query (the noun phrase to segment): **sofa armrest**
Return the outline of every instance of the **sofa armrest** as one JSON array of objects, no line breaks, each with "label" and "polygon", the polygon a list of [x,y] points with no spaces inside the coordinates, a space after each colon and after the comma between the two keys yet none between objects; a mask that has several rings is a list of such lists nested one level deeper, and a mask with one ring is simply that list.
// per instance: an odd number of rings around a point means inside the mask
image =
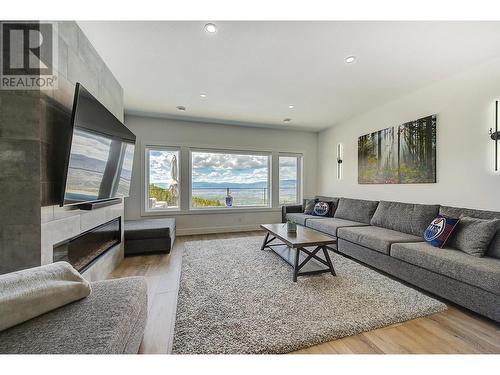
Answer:
[{"label": "sofa armrest", "polygon": [[283,223],[286,222],[286,214],[289,213],[302,213],[303,211],[303,206],[301,205],[283,205],[282,208],[282,221]]}]

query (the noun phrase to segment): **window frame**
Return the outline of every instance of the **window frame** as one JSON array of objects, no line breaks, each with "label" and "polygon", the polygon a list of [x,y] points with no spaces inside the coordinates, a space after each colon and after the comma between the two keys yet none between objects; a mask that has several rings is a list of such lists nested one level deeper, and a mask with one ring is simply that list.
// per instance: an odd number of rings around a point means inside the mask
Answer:
[{"label": "window frame", "polygon": [[[188,194],[188,202],[189,211],[198,212],[236,210],[267,210],[273,208],[273,196],[272,192],[273,188],[272,178],[273,174],[272,170],[273,162],[273,153],[270,151],[261,151],[238,149],[210,148],[205,148],[189,147],[188,174],[189,182]],[[228,207],[224,206],[204,207],[192,207],[192,186],[193,182],[192,178],[193,166],[193,153],[197,152],[214,153],[236,155],[246,155],[267,156],[267,166],[268,170],[267,177],[267,204],[262,206],[236,206]]]},{"label": "window frame", "polygon": [[[182,164],[181,147],[175,146],[164,146],[146,145],[143,152],[144,160],[144,172],[143,187],[144,191],[143,198],[143,208],[144,214],[149,215],[159,214],[169,212],[180,212],[182,208]],[[173,207],[154,209],[149,208],[149,193],[150,163],[150,150],[159,151],[177,151],[178,179],[178,206]]]},{"label": "window frame", "polygon": [[[295,153],[279,152],[277,157],[278,161],[277,160],[278,178],[278,196],[277,198],[278,202],[278,206],[281,207],[287,205],[295,205],[302,204],[303,196],[303,154],[299,153]],[[280,157],[293,157],[297,158],[297,180],[296,195],[296,199],[297,199],[295,203],[280,203],[280,182],[281,178],[280,173]]]}]

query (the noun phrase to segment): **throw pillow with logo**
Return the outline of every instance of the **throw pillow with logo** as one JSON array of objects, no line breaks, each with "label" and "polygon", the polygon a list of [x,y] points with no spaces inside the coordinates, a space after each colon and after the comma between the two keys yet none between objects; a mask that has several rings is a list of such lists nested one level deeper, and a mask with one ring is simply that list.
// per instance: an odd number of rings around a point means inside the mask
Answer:
[{"label": "throw pillow with logo", "polygon": [[447,217],[439,215],[432,221],[425,231],[423,236],[425,241],[431,245],[435,247],[441,248],[445,247],[447,242],[461,219]]},{"label": "throw pillow with logo", "polygon": [[333,207],[333,202],[319,201],[315,204],[312,214],[314,216],[331,216],[331,214]]}]

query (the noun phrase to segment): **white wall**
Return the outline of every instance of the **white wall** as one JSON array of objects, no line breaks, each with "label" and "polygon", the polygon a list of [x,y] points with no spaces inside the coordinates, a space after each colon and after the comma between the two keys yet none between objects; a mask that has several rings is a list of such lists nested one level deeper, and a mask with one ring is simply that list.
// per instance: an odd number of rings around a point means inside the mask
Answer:
[{"label": "white wall", "polygon": [[[334,126],[319,134],[318,167],[318,193],[326,195],[340,196],[380,200],[390,200],[423,203],[434,203],[500,211],[500,173],[494,173],[494,143],[488,136],[489,127],[494,127],[494,101],[500,98],[500,60],[496,59],[439,82],[392,102]],[[432,114],[437,114],[437,184],[385,185],[361,185],[357,183],[357,140],[359,136],[378,130],[420,118]],[[344,147],[343,179],[339,181],[336,177],[336,143],[342,143]]]},{"label": "white wall", "polygon": [[[141,217],[141,207],[143,200],[144,169],[143,164],[144,147],[148,145],[163,146],[188,146],[195,147],[249,150],[258,150],[272,152],[290,152],[303,154],[303,194],[306,198],[316,193],[317,143],[317,133],[286,130],[282,130],[202,123],[134,116],[129,115],[125,117],[125,123],[130,130],[137,135],[137,143],[133,171],[130,197],[125,200],[125,219],[137,219]],[[187,234],[208,233],[256,229],[260,223],[281,222],[281,212],[279,207],[240,211],[210,212],[194,213],[187,210],[188,203],[186,186],[188,186],[188,163],[181,163],[181,190],[184,186],[181,196],[182,211],[162,216],[176,217],[178,235]],[[181,158],[188,156],[181,153]],[[278,186],[276,179],[273,186]]]}]

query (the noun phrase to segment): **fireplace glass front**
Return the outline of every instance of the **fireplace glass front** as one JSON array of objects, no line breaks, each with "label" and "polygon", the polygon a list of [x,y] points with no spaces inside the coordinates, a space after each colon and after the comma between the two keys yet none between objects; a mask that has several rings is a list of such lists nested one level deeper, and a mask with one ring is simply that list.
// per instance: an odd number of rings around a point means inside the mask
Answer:
[{"label": "fireplace glass front", "polygon": [[113,247],[121,242],[121,218],[117,218],[110,221],[90,230],[70,239],[55,245],[53,253],[53,261],[67,261],[76,269],[80,272],[85,271],[94,261]]}]

